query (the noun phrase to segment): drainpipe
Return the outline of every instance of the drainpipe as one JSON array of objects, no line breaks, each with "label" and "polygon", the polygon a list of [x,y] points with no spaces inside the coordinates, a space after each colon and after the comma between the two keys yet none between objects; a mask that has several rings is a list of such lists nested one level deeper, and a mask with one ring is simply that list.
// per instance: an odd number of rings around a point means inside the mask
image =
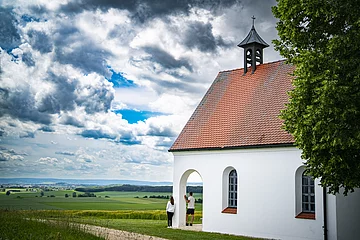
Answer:
[{"label": "drainpipe", "polygon": [[327,191],[326,187],[323,187],[323,216],[324,220],[322,221],[324,221],[323,226],[324,236],[324,240],[328,240],[328,235],[327,231],[328,233],[327,220]]}]

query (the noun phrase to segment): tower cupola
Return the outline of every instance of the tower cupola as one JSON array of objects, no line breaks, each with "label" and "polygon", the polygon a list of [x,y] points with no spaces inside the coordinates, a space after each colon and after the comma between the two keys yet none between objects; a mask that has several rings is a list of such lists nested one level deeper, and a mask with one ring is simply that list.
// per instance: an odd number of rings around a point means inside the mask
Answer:
[{"label": "tower cupola", "polygon": [[255,18],[254,16],[252,17],[253,21],[252,27],[250,31],[243,41],[236,46],[244,48],[244,75],[247,73],[248,69],[248,65],[250,65],[252,69],[252,74],[255,72],[257,63],[262,64],[263,62],[263,49],[269,46],[259,35],[256,31],[254,26],[254,22]]}]

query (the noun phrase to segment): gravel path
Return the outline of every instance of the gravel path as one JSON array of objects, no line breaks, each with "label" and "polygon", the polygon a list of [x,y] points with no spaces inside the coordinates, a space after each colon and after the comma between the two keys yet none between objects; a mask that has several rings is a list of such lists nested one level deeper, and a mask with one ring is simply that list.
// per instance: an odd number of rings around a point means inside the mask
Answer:
[{"label": "gravel path", "polygon": [[144,235],[136,233],[128,232],[125,231],[112,229],[98,226],[83,224],[79,224],[80,228],[87,232],[97,236],[103,237],[107,240],[165,240],[167,239],[157,237]]}]

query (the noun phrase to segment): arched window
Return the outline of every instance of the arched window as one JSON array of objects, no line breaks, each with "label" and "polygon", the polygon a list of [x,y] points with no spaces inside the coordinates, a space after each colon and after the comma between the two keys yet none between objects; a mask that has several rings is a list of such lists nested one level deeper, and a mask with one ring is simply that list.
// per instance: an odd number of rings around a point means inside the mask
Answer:
[{"label": "arched window", "polygon": [[305,213],[315,213],[315,188],[314,181],[312,178],[312,177],[306,175],[306,173],[305,171],[302,175],[302,212]]},{"label": "arched window", "polygon": [[236,170],[232,170],[229,174],[229,180],[228,203],[228,207],[235,208],[237,207],[237,174]]},{"label": "arched window", "polygon": [[315,181],[312,177],[308,175],[306,171],[305,166],[301,166],[296,170],[295,175],[295,217],[302,219],[310,219],[315,220],[316,218],[315,213],[316,207],[316,199],[315,192],[316,190]]},{"label": "arched window", "polygon": [[238,189],[238,182],[237,171],[232,167],[228,167],[224,170],[223,174],[222,195],[222,213],[237,214]]}]

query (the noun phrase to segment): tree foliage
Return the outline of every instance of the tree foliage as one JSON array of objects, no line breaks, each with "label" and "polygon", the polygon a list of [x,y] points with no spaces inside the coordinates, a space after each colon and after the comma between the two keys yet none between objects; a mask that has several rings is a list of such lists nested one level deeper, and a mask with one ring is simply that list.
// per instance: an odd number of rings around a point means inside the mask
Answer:
[{"label": "tree foliage", "polygon": [[296,66],[293,83],[294,89],[289,93],[290,99],[286,109],[282,111],[281,117],[284,121],[285,129],[294,136],[296,144],[302,151],[302,157],[306,162],[306,166],[309,174],[316,178],[320,178],[322,186],[329,187],[329,192],[334,194],[344,187],[344,195],[360,186],[360,9],[360,0],[278,0],[278,5],[272,8],[275,17],[278,18],[277,28],[280,39],[274,40],[275,48],[292,64]]}]

